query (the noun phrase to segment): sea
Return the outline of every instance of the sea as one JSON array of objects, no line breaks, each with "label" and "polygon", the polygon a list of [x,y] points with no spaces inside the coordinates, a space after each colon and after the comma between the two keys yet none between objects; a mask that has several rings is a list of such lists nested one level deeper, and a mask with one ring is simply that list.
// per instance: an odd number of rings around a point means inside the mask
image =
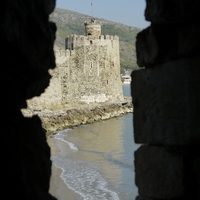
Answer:
[{"label": "sea", "polygon": [[[54,148],[56,148],[58,153],[51,155],[52,164],[61,171],[60,177],[65,185],[76,194],[73,199],[67,198],[67,196],[57,200],[134,200],[139,193],[135,184],[134,159],[134,151],[138,149],[139,145],[134,143],[133,135],[134,133],[133,121],[134,113],[129,113],[122,116],[90,124],[83,125],[70,129],[66,129],[58,132],[53,136]],[[124,96],[130,97],[130,85],[123,85]]]}]

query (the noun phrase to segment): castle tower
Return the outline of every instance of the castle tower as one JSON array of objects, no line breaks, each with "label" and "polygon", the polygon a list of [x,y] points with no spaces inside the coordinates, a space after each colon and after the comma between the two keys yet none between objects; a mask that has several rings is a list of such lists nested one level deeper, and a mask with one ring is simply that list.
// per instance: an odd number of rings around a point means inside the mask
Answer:
[{"label": "castle tower", "polygon": [[29,106],[35,107],[37,105],[37,110],[60,104],[69,106],[82,104],[110,102],[119,102],[124,101],[120,71],[119,39],[118,35],[101,35],[101,23],[97,23],[92,17],[90,22],[84,22],[86,35],[75,35],[77,34],[70,35],[65,38],[65,50],[55,50],[56,64],[56,69],[50,71],[52,77],[49,86],[40,97],[35,97],[34,101],[29,102]]},{"label": "castle tower", "polygon": [[88,36],[92,36],[97,37],[101,36],[101,25],[100,21],[98,24],[95,19],[96,18],[91,18],[90,22],[85,21],[84,23],[85,27],[85,35]]}]

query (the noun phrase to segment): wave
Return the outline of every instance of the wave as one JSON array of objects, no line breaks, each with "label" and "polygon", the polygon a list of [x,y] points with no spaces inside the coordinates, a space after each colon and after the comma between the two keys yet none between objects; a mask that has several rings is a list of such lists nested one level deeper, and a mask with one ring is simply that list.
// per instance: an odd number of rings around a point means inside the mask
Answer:
[{"label": "wave", "polygon": [[82,196],[84,200],[119,200],[119,197],[117,193],[108,188],[107,183],[103,177],[101,175],[99,171],[100,170],[98,165],[97,164],[81,161],[76,161],[68,159],[65,159],[57,157],[52,157],[53,162],[56,167],[62,169],[61,177],[68,188],[72,190],[76,193]]},{"label": "wave", "polygon": [[55,139],[60,140],[69,145],[70,149],[75,150],[73,151],[78,151],[78,149],[75,145],[75,144],[72,143],[67,141],[65,138],[66,136],[66,132],[67,132],[71,129],[65,129],[65,130],[58,132],[54,137]]},{"label": "wave", "polygon": [[[51,157],[52,163],[55,167],[62,170],[60,177],[68,188],[76,193],[77,199],[86,200],[128,200],[136,198],[137,190],[136,186],[133,185],[134,180],[133,159],[133,152],[135,148],[135,144],[133,144],[132,137],[133,132],[132,127],[128,126],[125,122],[128,122],[132,120],[132,114],[123,117],[124,120],[111,120],[106,122],[108,126],[104,126],[106,121],[76,127],[72,129],[67,129],[57,132],[52,139],[53,149]],[[109,133],[110,127],[115,127],[115,134],[112,138]]]}]

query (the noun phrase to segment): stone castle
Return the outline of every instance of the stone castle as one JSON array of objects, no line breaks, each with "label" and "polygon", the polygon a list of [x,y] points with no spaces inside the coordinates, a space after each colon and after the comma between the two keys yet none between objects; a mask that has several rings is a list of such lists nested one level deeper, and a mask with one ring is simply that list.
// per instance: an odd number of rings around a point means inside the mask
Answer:
[{"label": "stone castle", "polygon": [[85,29],[85,35],[74,35],[68,36],[65,40],[65,46],[64,50],[54,49],[56,61],[56,68],[48,72],[52,75],[49,86],[41,96],[28,100],[28,106],[34,110],[40,110],[48,107],[51,108],[61,105],[70,106],[79,104],[83,104],[109,102],[120,102],[124,100],[120,72],[119,40],[119,36],[101,35],[101,23],[92,18],[90,22],[84,21]]},{"label": "stone castle", "polygon": [[[134,109],[134,117],[132,122],[126,122],[134,125],[133,138],[136,143],[142,145],[134,153],[134,167],[135,177],[133,181],[138,189],[136,200],[200,200],[200,91],[200,28],[199,24],[200,6],[199,0],[170,1],[166,0],[158,1],[146,0],[145,19],[152,24],[138,34],[136,43],[137,63],[143,69],[132,72],[131,92]],[[23,116],[20,109],[26,107],[26,100],[40,95],[49,84],[50,77],[48,70],[58,79],[58,83],[62,81],[58,75],[60,68],[66,68],[63,61],[63,67],[56,66],[53,48],[56,29],[56,24],[48,20],[55,7],[56,0],[25,1],[17,0],[13,1],[4,0],[1,7],[1,48],[6,50],[1,52],[0,57],[4,72],[2,76],[2,102],[1,137],[4,150],[2,157],[3,165],[3,173],[7,175],[0,178],[3,183],[1,196],[7,199],[34,200],[58,200],[50,194],[50,179],[52,175],[51,149],[47,142],[45,133],[38,115],[28,118]],[[52,86],[57,81],[51,81],[50,86],[55,89],[51,98],[55,99],[59,89]],[[11,46],[15,53],[8,53]],[[67,77],[69,84],[72,77]],[[73,66],[69,64],[71,71]],[[113,82],[115,77],[111,77]],[[121,89],[116,94],[121,93]],[[51,100],[46,98],[47,102]],[[63,94],[62,98],[66,98]]]}]

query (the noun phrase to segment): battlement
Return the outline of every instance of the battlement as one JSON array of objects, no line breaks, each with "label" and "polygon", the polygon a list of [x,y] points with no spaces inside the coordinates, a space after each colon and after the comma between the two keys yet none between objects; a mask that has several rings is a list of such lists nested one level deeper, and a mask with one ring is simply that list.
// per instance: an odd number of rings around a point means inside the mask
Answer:
[{"label": "battlement", "polygon": [[109,40],[115,40],[119,41],[119,36],[115,35],[114,36],[112,35],[102,35],[101,34],[100,39]]},{"label": "battlement", "polygon": [[68,50],[58,49],[54,51],[56,57],[65,56],[66,57],[70,57],[71,55],[72,50],[66,49]]},{"label": "battlement", "polygon": [[[88,36],[80,35],[72,34],[74,35],[67,36],[66,39],[72,41],[84,41],[89,39],[89,38]],[[113,40],[119,40],[119,36],[115,35],[114,36],[112,35],[101,35],[92,39],[98,39]]]},{"label": "battlement", "polygon": [[54,50],[54,52],[57,66],[58,65],[60,65],[67,61],[71,55],[72,56],[74,53],[74,51],[73,50],[65,49],[67,50],[59,49],[58,50]]},{"label": "battlement", "polygon": [[119,42],[119,36],[115,35],[114,36],[110,35],[104,35],[96,36],[91,38],[89,34],[89,36],[77,35],[74,34],[74,35],[67,36],[65,40],[65,49],[68,50],[66,49],[70,50],[74,50],[75,47],[85,45],[90,45],[92,40],[94,42],[96,41],[106,43],[106,41],[115,41]]}]

